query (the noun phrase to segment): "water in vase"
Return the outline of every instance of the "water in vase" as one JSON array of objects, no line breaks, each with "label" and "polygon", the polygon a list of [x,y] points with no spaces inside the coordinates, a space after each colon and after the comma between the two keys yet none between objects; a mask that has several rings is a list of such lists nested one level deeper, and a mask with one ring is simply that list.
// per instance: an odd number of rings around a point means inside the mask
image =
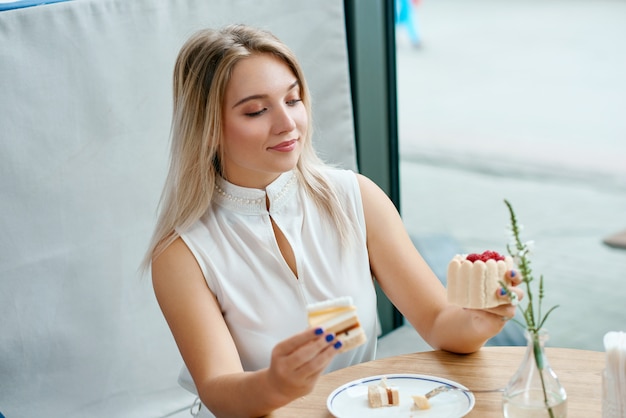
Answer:
[{"label": "water in vase", "polygon": [[543,392],[540,390],[520,393],[505,398],[503,405],[504,418],[567,418],[567,398],[563,399],[557,394],[551,393],[549,402],[552,412],[551,416],[545,404]]}]

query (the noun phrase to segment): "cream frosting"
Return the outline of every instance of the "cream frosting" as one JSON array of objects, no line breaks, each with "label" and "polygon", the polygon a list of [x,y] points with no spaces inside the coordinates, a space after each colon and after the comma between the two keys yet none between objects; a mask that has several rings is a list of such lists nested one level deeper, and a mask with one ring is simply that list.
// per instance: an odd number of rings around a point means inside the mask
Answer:
[{"label": "cream frosting", "polygon": [[510,256],[504,257],[504,260],[498,260],[490,259],[485,262],[478,260],[473,262],[466,259],[466,255],[455,255],[448,265],[447,280],[448,301],[455,304],[468,308],[482,309],[495,307],[509,302],[497,296],[498,289],[501,287],[500,281],[505,280],[505,273],[513,268],[513,262]]}]

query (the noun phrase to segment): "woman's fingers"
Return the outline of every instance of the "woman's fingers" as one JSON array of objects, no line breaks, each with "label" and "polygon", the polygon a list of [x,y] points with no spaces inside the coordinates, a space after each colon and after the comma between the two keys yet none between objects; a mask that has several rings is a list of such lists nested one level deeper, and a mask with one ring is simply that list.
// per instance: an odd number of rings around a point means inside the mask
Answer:
[{"label": "woman's fingers", "polygon": [[509,300],[515,305],[523,298],[524,294],[523,290],[518,287],[518,286],[522,281],[521,275],[517,271],[513,270],[510,270],[505,273],[504,281],[505,283],[505,287],[501,287],[496,290],[496,296],[504,300]]},{"label": "woman's fingers", "polygon": [[510,270],[505,273],[505,280],[512,285],[515,286],[519,285],[522,281],[521,275],[517,271],[513,270]]},{"label": "woman's fingers", "polygon": [[[506,289],[501,288],[497,290],[497,296],[503,300],[508,302],[494,308],[488,309],[486,311],[500,317],[504,320],[510,319],[514,316],[516,311],[516,307],[519,301],[523,299],[524,295],[524,291],[518,287],[511,286]],[[509,295],[511,294],[515,295],[512,297]]]},{"label": "woman's fingers", "polygon": [[337,341],[333,334],[326,333],[322,328],[310,328],[281,342],[274,347],[269,371],[272,381],[280,391],[290,396],[301,396],[309,392],[317,379],[326,368],[341,346],[341,342]]},{"label": "woman's fingers", "polygon": [[301,347],[303,345],[313,341],[319,340],[324,334],[324,330],[321,328],[316,328],[312,329],[308,329],[280,342],[275,346],[274,351],[281,355],[287,355]]},{"label": "woman's fingers", "polygon": [[295,335],[277,344],[274,349],[272,355],[272,361],[281,369],[285,369],[286,372],[291,372],[300,369],[308,363],[321,357],[321,363],[327,363],[325,358],[332,358],[335,352],[341,347],[342,343],[336,339],[334,335],[326,332],[321,328],[311,328]]},{"label": "woman's fingers", "polygon": [[524,290],[516,286],[508,286],[505,288],[501,287],[496,290],[496,296],[504,300],[508,300],[515,304],[522,300],[524,296]]},{"label": "woman's fingers", "polygon": [[513,301],[511,300],[517,296],[514,292],[512,287],[499,287],[495,292],[498,299],[502,300],[503,301]]}]

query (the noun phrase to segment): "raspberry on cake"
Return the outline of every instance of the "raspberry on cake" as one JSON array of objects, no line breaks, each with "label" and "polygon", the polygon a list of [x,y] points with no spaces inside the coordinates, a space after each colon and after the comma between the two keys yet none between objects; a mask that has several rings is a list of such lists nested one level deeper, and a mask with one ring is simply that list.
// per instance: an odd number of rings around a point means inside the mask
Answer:
[{"label": "raspberry on cake", "polygon": [[510,256],[503,256],[494,251],[486,251],[481,254],[457,255],[449,262],[447,274],[447,285],[448,301],[466,308],[484,309],[491,308],[511,302],[497,296],[498,290],[501,286],[500,281],[504,281],[506,272],[513,268],[513,262]]}]

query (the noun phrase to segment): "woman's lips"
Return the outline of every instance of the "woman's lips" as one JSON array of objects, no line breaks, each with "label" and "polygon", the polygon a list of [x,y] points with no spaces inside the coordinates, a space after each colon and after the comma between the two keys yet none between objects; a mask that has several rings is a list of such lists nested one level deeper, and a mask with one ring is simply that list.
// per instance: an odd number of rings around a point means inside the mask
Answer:
[{"label": "woman's lips", "polygon": [[285,141],[275,146],[268,148],[271,150],[282,152],[290,152],[294,150],[295,149],[297,140],[295,139],[293,140]]}]

